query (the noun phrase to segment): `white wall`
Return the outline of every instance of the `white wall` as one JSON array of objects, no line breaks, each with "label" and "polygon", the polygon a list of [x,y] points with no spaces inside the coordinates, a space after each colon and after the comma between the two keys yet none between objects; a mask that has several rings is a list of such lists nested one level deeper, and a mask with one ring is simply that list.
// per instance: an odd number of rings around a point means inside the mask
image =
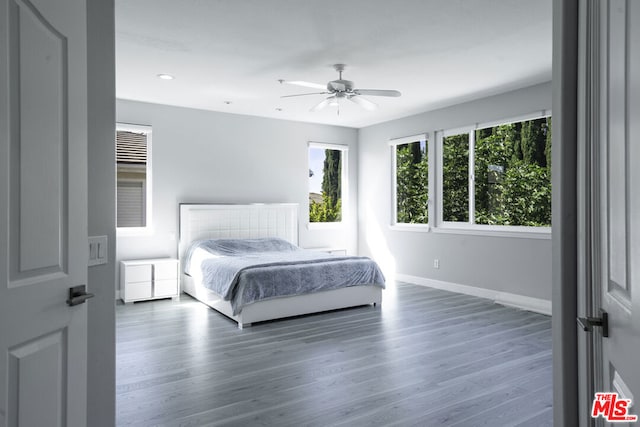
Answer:
[{"label": "white wall", "polygon": [[[543,239],[483,236],[460,233],[456,234],[413,232],[391,230],[391,172],[389,139],[429,132],[431,142],[435,131],[497,120],[551,108],[551,82],[519,90],[360,129],[359,134],[358,190],[359,226],[359,252],[377,260],[388,274],[396,273],[537,298],[551,301],[551,239]],[[440,269],[433,268],[434,257],[440,259]]]},{"label": "white wall", "polygon": [[[391,177],[388,140],[427,131],[433,141],[434,131],[502,119],[551,108],[551,83],[545,83],[520,90],[355,130],[346,128],[261,118],[121,100],[117,100],[117,121],[153,126],[153,232],[146,236],[118,236],[117,260],[177,255],[177,207],[180,202],[248,203],[255,202],[294,202],[300,204],[300,244],[305,247],[338,246],[347,248],[350,253],[373,256],[388,274],[397,273],[547,300],[551,300],[551,239],[545,239],[398,231],[390,229]],[[348,144],[349,148],[349,203],[344,228],[336,230],[308,230],[306,221],[308,212],[307,141]],[[433,269],[433,258],[440,259],[440,269]]]},{"label": "white wall", "polygon": [[[152,125],[153,232],[143,236],[118,236],[117,260],[153,257],[177,257],[178,204],[182,202],[241,203],[264,202],[292,202],[300,204],[300,245],[304,247],[336,246],[345,248],[354,255],[357,249],[357,129],[270,119],[122,100],[117,100],[117,122]],[[311,230],[307,229],[308,209],[308,141],[348,145],[349,197],[343,228],[330,230]]]}]

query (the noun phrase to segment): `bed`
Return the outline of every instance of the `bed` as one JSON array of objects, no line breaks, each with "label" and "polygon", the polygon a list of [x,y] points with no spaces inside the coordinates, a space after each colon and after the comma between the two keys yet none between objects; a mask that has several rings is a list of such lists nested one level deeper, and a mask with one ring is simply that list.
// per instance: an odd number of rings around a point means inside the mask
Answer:
[{"label": "bed", "polygon": [[237,205],[203,204],[180,204],[180,238],[179,249],[182,291],[235,321],[240,329],[247,327],[253,323],[287,317],[363,305],[380,305],[384,279],[376,264],[367,258],[341,256],[298,248],[298,204],[259,204]]}]

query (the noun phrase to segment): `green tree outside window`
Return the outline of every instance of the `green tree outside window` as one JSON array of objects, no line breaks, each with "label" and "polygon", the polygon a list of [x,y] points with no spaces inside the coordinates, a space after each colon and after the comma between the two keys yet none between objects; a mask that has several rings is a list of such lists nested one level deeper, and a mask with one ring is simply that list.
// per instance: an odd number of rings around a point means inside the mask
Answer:
[{"label": "green tree outside window", "polygon": [[[309,218],[310,222],[340,222],[342,218],[342,150],[330,149],[324,149],[324,158],[322,170],[322,174],[321,195],[317,195],[310,190],[309,199]],[[310,178],[315,175],[316,171],[310,170],[309,172]],[[312,150],[322,150],[318,148],[310,147],[310,155]]]},{"label": "green tree outside window", "polygon": [[395,146],[396,164],[396,223],[428,224],[428,211],[427,207],[428,199],[428,158],[426,141],[418,141],[405,144],[399,144]]},{"label": "green tree outside window", "polygon": [[[474,173],[473,188],[475,200],[474,212],[476,224],[523,226],[543,226],[547,227],[551,225],[551,117],[536,119],[475,130]],[[469,133],[443,138],[443,171],[442,175],[443,199],[443,219],[447,221],[468,222],[468,203],[470,199],[468,185]]]}]

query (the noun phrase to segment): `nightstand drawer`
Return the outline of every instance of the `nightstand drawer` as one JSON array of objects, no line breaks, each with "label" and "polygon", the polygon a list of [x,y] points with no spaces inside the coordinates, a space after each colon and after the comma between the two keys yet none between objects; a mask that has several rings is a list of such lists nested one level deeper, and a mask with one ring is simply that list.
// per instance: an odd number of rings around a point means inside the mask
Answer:
[{"label": "nightstand drawer", "polygon": [[164,280],[154,280],[154,296],[156,297],[171,296],[175,296],[177,293],[177,281],[174,277],[174,279]]},{"label": "nightstand drawer", "polygon": [[126,268],[126,274],[125,279],[127,283],[146,282],[151,282],[152,278],[152,264],[147,264],[145,265],[131,265]]},{"label": "nightstand drawer", "polygon": [[147,282],[127,283],[125,287],[125,300],[128,301],[152,298],[152,285],[151,280]]},{"label": "nightstand drawer", "polygon": [[158,262],[154,264],[154,280],[164,280],[173,279],[174,283],[178,277],[178,273],[177,264],[175,261],[170,261],[168,262]]},{"label": "nightstand drawer", "polygon": [[340,255],[347,255],[347,250],[343,248],[329,247],[313,247],[311,248],[305,248],[305,249],[318,252],[322,252],[331,254]]},{"label": "nightstand drawer", "polygon": [[329,252],[327,253],[338,255],[342,255],[346,256],[347,254],[347,250],[345,249],[330,249],[326,251]]}]

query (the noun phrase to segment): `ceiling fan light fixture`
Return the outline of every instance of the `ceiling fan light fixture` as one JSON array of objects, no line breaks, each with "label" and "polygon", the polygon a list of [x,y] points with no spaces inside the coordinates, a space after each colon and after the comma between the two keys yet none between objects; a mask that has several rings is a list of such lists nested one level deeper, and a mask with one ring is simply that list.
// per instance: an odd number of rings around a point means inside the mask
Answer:
[{"label": "ceiling fan light fixture", "polygon": [[378,105],[375,103],[369,100],[358,95],[353,95],[347,98],[349,99],[349,100],[359,105],[363,108],[368,111],[373,111],[377,109]]},{"label": "ceiling fan light fixture", "polygon": [[378,105],[373,102],[359,96],[360,95],[391,97],[398,97],[402,95],[398,90],[358,89],[352,81],[343,79],[342,74],[345,68],[345,64],[334,64],[334,69],[338,72],[339,76],[338,80],[333,80],[327,83],[326,87],[320,84],[301,81],[294,81],[278,80],[281,84],[284,83],[313,88],[326,89],[322,92],[287,95],[281,96],[281,98],[326,94],[331,95],[309,110],[312,112],[318,111],[328,106],[337,107],[339,112],[340,107],[339,102],[340,98],[346,99],[355,103],[366,110],[372,111],[378,108]]}]

